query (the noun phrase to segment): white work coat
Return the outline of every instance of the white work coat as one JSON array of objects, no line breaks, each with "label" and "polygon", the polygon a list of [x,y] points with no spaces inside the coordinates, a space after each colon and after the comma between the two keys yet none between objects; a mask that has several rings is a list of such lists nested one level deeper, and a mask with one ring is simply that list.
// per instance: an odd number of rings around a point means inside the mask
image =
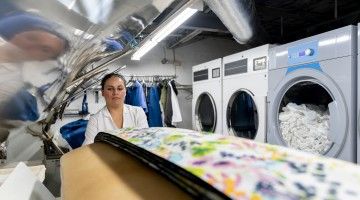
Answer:
[{"label": "white work coat", "polygon": [[[111,115],[106,106],[95,114],[90,117],[85,134],[85,139],[83,145],[92,144],[96,135],[100,132],[104,132],[118,129],[116,125],[112,119]],[[124,104],[123,119],[123,128],[147,128],[148,124],[146,116],[142,108],[140,107]]]}]

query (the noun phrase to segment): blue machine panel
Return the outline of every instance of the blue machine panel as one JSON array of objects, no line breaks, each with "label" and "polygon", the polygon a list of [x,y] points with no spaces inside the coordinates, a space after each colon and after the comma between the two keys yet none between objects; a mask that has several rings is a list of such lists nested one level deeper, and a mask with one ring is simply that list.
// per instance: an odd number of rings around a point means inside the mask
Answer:
[{"label": "blue machine panel", "polygon": [[307,69],[305,68],[317,70],[321,72],[322,72],[322,70],[320,66],[319,62],[315,62],[313,63],[305,64],[294,66],[288,67],[287,70],[286,74],[288,74],[294,71],[301,69]]},{"label": "blue machine panel", "polygon": [[316,61],[318,57],[318,41],[314,41],[308,43],[302,44],[289,48],[288,49],[288,65],[296,65],[301,63],[310,62]]}]

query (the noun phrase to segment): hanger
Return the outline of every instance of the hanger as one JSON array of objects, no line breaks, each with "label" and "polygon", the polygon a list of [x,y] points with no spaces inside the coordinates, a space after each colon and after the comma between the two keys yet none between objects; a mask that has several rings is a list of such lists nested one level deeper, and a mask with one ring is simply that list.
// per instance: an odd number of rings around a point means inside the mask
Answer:
[{"label": "hanger", "polygon": [[134,75],[131,75],[129,80],[126,86],[127,87],[132,87],[133,86],[135,81],[134,80]]}]

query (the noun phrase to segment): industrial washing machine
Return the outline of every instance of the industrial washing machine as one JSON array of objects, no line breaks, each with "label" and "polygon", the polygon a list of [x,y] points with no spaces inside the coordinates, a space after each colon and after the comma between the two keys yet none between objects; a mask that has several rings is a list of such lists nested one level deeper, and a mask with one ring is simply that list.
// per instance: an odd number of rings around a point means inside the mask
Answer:
[{"label": "industrial washing machine", "polygon": [[193,129],[198,131],[216,133],[222,133],[222,122],[221,124],[222,116],[222,79],[221,75],[222,59],[221,58],[201,64],[192,67],[193,75],[193,88],[192,111],[192,118]]},{"label": "industrial washing machine", "polygon": [[223,132],[227,134],[250,139],[253,139],[260,142],[265,142],[266,128],[266,99],[268,86],[268,82],[267,78],[268,74],[268,52],[271,45],[264,45],[259,47],[258,47],[227,56],[223,58],[223,109],[224,113],[223,118]]},{"label": "industrial washing machine", "polygon": [[309,152],[353,162],[356,160],[356,36],[356,26],[349,26],[331,31],[273,48],[269,55],[269,82],[268,105],[268,128],[267,141],[272,144],[285,146]]}]

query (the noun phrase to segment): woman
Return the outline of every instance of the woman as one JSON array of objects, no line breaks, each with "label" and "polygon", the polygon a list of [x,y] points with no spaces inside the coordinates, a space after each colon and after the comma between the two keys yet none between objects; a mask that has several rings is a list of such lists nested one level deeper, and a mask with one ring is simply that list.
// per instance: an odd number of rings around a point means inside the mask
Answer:
[{"label": "woman", "polygon": [[124,77],[118,74],[112,73],[107,75],[103,78],[101,83],[102,95],[105,98],[106,106],[97,113],[90,117],[85,134],[85,140],[83,146],[94,142],[94,139],[97,133],[108,130],[115,130],[115,129],[132,127],[141,128],[147,128],[148,124],[145,113],[142,108],[129,105],[124,103],[126,92],[126,82]]}]

